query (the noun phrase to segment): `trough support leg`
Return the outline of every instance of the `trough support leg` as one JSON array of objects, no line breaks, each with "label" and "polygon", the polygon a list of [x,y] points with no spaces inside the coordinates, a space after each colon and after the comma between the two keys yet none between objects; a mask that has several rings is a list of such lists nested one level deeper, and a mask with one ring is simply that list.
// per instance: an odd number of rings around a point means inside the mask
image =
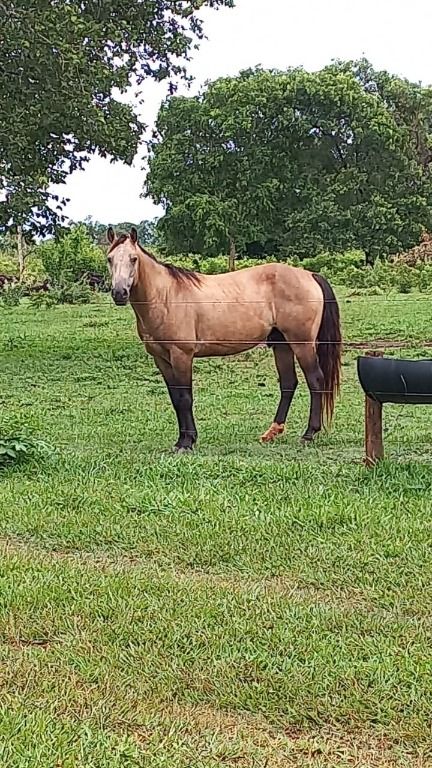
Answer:
[{"label": "trough support leg", "polygon": [[[367,467],[374,467],[378,462],[384,458],[383,431],[383,405],[366,396],[365,401],[365,463]],[[382,357],[382,352],[378,351],[369,351],[366,355],[374,357]]]},{"label": "trough support leg", "polygon": [[366,396],[365,411],[365,445],[366,451],[365,462],[367,467],[374,467],[376,463],[384,458],[383,433],[383,420],[382,413],[383,409],[382,404],[377,402]]}]

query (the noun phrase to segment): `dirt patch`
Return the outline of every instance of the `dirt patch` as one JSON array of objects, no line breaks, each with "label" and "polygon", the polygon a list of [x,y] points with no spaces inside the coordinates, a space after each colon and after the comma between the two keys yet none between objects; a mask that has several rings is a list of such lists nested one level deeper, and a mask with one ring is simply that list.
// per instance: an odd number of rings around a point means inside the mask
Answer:
[{"label": "dirt patch", "polygon": [[262,716],[239,712],[217,710],[207,706],[175,705],[155,717],[151,728],[133,729],[133,736],[139,745],[147,749],[149,736],[155,729],[165,744],[174,733],[177,744],[188,739],[191,759],[193,755],[206,754],[216,762],[209,761],[209,765],[239,766],[243,768],[254,768],[259,765],[268,768],[319,768],[339,766],[355,768],[423,768],[429,764],[426,757],[402,742],[395,743],[383,734],[374,732],[340,730],[325,728],[312,730],[281,721],[277,726],[273,726]]},{"label": "dirt patch", "polygon": [[3,643],[12,648],[19,651],[29,648],[38,648],[44,650],[48,650],[52,645],[54,641],[52,639],[44,638],[35,638],[7,637],[3,639]]}]

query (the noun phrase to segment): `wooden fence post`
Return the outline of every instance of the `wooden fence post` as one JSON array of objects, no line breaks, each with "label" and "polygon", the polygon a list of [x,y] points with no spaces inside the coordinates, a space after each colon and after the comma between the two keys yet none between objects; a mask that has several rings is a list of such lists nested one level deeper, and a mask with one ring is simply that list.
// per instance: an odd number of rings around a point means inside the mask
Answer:
[{"label": "wooden fence post", "polygon": [[235,271],[236,267],[236,247],[233,238],[230,238],[230,243],[229,266],[229,271]]},{"label": "wooden fence post", "polygon": [[[366,396],[365,401],[365,465],[370,468],[375,466],[378,462],[384,458],[383,431],[383,405]],[[367,352],[367,356],[382,357],[382,352]]]},{"label": "wooden fence post", "polygon": [[22,226],[18,224],[17,229],[17,247],[19,267],[19,280],[20,284],[23,281],[25,265],[25,244],[23,236]]}]

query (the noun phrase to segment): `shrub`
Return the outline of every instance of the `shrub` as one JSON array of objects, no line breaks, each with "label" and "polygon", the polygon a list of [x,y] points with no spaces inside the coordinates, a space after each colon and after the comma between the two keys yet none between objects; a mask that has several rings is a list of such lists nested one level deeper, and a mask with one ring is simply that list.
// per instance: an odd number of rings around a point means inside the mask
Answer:
[{"label": "shrub", "polygon": [[40,257],[32,254],[27,257],[25,263],[24,278],[25,284],[31,286],[44,281],[48,276]]},{"label": "shrub", "polygon": [[0,253],[0,273],[8,276],[9,277],[18,277],[18,267],[17,260],[11,256],[4,253]]},{"label": "shrub", "polygon": [[4,438],[0,439],[0,468],[11,463],[17,463],[26,457],[31,447],[30,443],[18,437],[16,438]]},{"label": "shrub", "polygon": [[[211,257],[202,257],[196,254],[182,255],[174,256],[170,261],[177,266],[193,270],[198,271],[204,274],[220,274],[228,272],[228,255],[222,255]],[[278,261],[275,257],[269,257],[265,259],[255,259],[238,258],[236,261],[236,269],[240,270],[248,267],[255,266],[266,263],[274,263]]]},{"label": "shrub", "polygon": [[300,266],[313,272],[317,272],[322,274],[330,279],[343,278],[347,270],[361,268],[365,263],[365,257],[363,251],[353,250],[342,253],[333,253],[325,252],[314,257],[304,259],[300,262]]},{"label": "shrub", "polygon": [[56,298],[58,304],[72,304],[79,305],[88,304],[92,302],[94,298],[94,294],[88,285],[78,282],[76,283],[64,284],[53,289],[53,292]]},{"label": "shrub", "polygon": [[52,239],[39,245],[35,250],[35,255],[40,259],[47,276],[56,283],[73,282],[77,281],[86,273],[95,273],[103,277],[107,274],[106,260],[102,249],[93,243],[88,235],[84,225],[77,225],[66,232],[57,240]]},{"label": "shrub", "polygon": [[62,304],[81,305],[92,303],[95,299],[95,295],[89,286],[81,282],[74,283],[65,283],[55,286],[49,291],[31,294],[30,299],[31,305],[36,308],[49,307]]},{"label": "shrub", "polygon": [[45,455],[48,456],[52,453],[52,449],[46,444],[39,440],[35,440],[18,434],[12,436],[4,437],[0,437],[0,470],[15,464],[19,464],[29,459],[41,458]]},{"label": "shrub", "polygon": [[419,290],[423,292],[432,292],[432,264],[426,264],[419,267],[418,286]]},{"label": "shrub", "polygon": [[18,284],[6,286],[0,293],[0,302],[3,307],[9,309],[19,306],[21,300],[23,296],[23,287]]}]

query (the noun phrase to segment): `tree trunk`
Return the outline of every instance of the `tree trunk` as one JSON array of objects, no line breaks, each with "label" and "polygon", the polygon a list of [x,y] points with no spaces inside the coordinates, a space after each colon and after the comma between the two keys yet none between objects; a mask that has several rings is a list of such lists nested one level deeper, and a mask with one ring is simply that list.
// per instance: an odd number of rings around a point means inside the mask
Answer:
[{"label": "tree trunk", "polygon": [[22,226],[18,224],[17,229],[17,245],[19,268],[19,280],[20,284],[23,281],[25,264],[25,244],[22,231]]},{"label": "tree trunk", "polygon": [[235,243],[233,239],[234,238],[230,238],[230,250],[229,259],[228,263],[230,272],[235,271],[236,267],[236,252]]}]

